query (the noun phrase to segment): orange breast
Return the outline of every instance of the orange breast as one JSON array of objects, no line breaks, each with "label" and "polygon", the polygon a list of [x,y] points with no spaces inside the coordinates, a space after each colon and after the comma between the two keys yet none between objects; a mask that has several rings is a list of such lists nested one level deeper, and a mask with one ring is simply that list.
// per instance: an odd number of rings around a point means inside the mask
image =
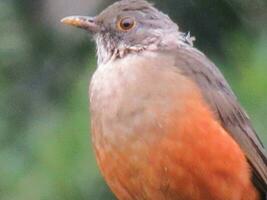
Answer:
[{"label": "orange breast", "polygon": [[187,79],[186,84],[192,90],[178,91],[174,90],[169,93],[170,100],[165,105],[170,107],[168,112],[162,112],[162,108],[153,100],[148,104],[147,108],[153,115],[156,119],[149,124],[146,118],[149,115],[138,116],[144,120],[136,125],[133,121],[132,133],[126,135],[123,131],[117,134],[121,136],[117,143],[109,141],[108,137],[103,136],[112,130],[104,130],[98,118],[92,119],[93,137],[93,142],[97,141],[95,148],[98,163],[103,175],[111,189],[120,200],[237,200],[259,200],[258,195],[250,180],[251,176],[249,166],[242,151],[239,147],[214,118],[212,113],[206,104],[196,86]]}]

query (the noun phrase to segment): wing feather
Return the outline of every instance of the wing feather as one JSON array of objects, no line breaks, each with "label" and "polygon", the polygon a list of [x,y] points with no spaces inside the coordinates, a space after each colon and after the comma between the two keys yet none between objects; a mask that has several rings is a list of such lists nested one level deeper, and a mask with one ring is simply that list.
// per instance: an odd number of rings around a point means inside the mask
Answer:
[{"label": "wing feather", "polygon": [[267,192],[267,157],[266,152],[263,146],[251,124],[249,117],[240,105],[236,97],[222,74],[214,64],[203,54],[194,48],[189,47],[187,48],[179,48],[175,54],[175,64],[183,74],[189,77],[200,86],[203,95],[206,101],[207,101],[218,120],[224,128],[234,139],[238,143],[245,154],[253,172],[253,181],[256,186],[263,194]]}]

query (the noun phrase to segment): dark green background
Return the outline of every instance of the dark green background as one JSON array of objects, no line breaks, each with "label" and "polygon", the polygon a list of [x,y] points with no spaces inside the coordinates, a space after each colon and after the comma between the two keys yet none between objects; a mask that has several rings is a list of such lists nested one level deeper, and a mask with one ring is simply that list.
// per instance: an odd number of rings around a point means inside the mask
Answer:
[{"label": "dark green background", "polygon": [[[56,1],[36,0],[1,0],[0,5],[0,174],[0,200],[107,200],[114,199],[99,174],[92,151],[89,135],[89,121],[87,91],[89,79],[95,68],[95,47],[85,32],[61,25],[58,20],[66,15],[81,14],[94,14],[113,1],[103,1],[97,5],[90,6],[90,0],[68,1],[60,0]],[[209,56],[222,70],[242,104],[251,116],[254,125],[263,142],[267,145],[267,125],[266,121],[267,105],[267,0],[165,0],[155,2],[158,8],[169,14],[179,25],[182,31],[190,31],[197,39],[195,45]]]}]

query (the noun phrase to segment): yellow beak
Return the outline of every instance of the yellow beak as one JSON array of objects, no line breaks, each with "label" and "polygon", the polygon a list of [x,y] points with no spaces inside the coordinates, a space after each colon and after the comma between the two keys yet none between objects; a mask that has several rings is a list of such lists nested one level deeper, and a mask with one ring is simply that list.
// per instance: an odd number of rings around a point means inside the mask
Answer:
[{"label": "yellow beak", "polygon": [[93,17],[81,16],[69,16],[62,19],[61,22],[67,25],[75,26],[76,27],[87,30],[92,33],[95,33],[99,31],[100,29],[99,25],[97,25],[94,18]]}]

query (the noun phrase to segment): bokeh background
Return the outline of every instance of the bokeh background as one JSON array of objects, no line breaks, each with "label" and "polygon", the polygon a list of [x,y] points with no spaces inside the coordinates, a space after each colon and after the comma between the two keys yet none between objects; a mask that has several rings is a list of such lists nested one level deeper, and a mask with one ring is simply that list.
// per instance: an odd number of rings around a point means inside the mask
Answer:
[{"label": "bokeh background", "polygon": [[[103,181],[97,168],[93,154],[89,135],[90,131],[87,94],[88,83],[96,65],[95,47],[86,32],[70,27],[66,27],[59,22],[62,17],[75,14],[88,15],[94,15],[113,1],[95,0],[0,0],[0,200],[110,200],[115,199]],[[267,0],[154,0],[156,6],[171,16],[179,25],[181,30],[185,32],[190,31],[197,39],[195,46],[207,54],[222,70],[242,104],[246,108],[261,139],[267,145],[267,21]]]}]

